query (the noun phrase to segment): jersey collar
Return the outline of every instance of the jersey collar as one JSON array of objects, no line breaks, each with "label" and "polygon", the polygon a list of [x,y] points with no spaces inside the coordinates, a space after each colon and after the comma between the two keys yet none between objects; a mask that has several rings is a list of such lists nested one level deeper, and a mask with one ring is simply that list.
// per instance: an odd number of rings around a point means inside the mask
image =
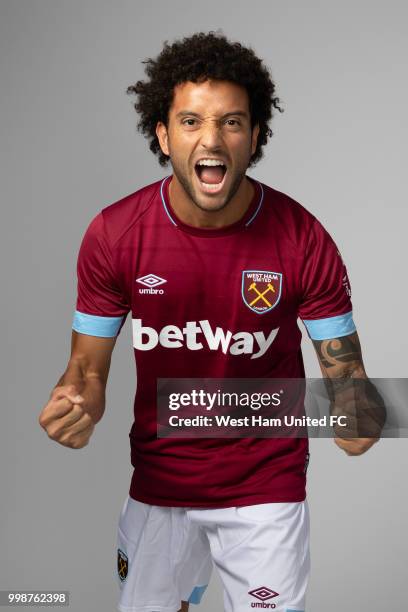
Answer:
[{"label": "jersey collar", "polygon": [[242,218],[232,224],[218,228],[200,228],[186,224],[178,218],[170,203],[169,192],[168,186],[173,175],[169,175],[162,180],[160,187],[160,192],[163,208],[169,220],[174,227],[191,234],[210,237],[226,235],[250,227],[259,214],[262,207],[264,196],[263,184],[248,176],[247,177],[252,183],[254,187],[254,195],[248,208]]}]

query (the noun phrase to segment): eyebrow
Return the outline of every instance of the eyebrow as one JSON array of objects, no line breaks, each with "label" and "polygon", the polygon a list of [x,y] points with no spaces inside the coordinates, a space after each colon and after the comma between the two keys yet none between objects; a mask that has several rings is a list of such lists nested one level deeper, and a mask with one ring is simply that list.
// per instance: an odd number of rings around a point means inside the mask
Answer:
[{"label": "eyebrow", "polygon": [[[239,116],[248,118],[248,113],[243,111],[238,110],[236,111],[228,112],[221,116],[221,120],[229,116]],[[176,118],[189,115],[187,116],[192,116],[196,117],[201,118],[201,115],[192,111],[186,110],[184,110],[177,113]]]}]

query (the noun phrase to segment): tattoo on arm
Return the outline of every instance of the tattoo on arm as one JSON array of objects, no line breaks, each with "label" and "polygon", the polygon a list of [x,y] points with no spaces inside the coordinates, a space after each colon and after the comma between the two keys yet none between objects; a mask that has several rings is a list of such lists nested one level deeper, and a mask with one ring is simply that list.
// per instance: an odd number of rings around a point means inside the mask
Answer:
[{"label": "tattoo on arm", "polygon": [[[357,332],[347,336],[324,340],[314,340],[313,342],[324,378],[325,385],[331,402],[330,414],[345,414],[350,418],[354,418],[351,437],[379,437],[386,418],[386,412],[384,402],[376,388],[367,377],[362,360],[361,348]],[[340,430],[339,437],[346,437]]]},{"label": "tattoo on arm", "polygon": [[362,359],[361,348],[357,332],[350,335],[338,338],[323,340],[313,340],[313,344],[316,350],[321,368],[324,375],[329,377],[346,376],[352,375],[353,371],[357,369],[364,370]]}]

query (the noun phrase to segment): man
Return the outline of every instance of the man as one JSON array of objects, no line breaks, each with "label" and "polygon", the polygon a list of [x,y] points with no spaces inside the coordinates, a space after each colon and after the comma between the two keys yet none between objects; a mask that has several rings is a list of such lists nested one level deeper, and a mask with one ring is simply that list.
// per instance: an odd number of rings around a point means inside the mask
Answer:
[{"label": "man", "polygon": [[[175,612],[201,600],[215,563],[224,584],[224,610],[239,612],[258,606],[285,612],[304,611],[309,569],[309,527],[305,485],[308,451],[308,440],[247,438],[217,439],[156,438],[156,384],[158,378],[301,378],[305,375],[300,347],[301,335],[296,318],[301,317],[315,346],[325,378],[366,378],[358,337],[353,321],[347,272],[334,242],[318,220],[290,197],[245,175],[248,168],[262,157],[262,148],[272,134],[269,125],[273,108],[281,110],[269,72],[252,50],[213,33],[200,33],[166,46],[156,60],[147,60],[148,79],[127,89],[139,97],[135,107],[141,117],[138,125],[164,166],[170,159],[174,173],[101,210],[92,221],[85,234],[78,257],[78,301],[73,325],[71,358],[41,414],[40,423],[52,439],[73,449],[86,446],[105,409],[105,391],[112,351],[127,314],[131,312],[138,381],[130,440],[133,477],[120,517],[118,532],[118,575],[121,592],[119,610],[129,612]],[[335,438],[335,443],[349,455],[361,455],[376,441],[375,437],[347,439]]]}]

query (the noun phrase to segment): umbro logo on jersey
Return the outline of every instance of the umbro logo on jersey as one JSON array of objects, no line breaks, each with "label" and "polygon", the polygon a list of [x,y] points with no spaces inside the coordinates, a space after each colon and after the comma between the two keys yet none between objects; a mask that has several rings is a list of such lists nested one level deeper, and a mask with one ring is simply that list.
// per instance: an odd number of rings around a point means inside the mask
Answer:
[{"label": "umbro logo on jersey", "polygon": [[155,288],[167,282],[167,280],[160,277],[154,274],[149,274],[139,278],[135,281],[147,287],[147,289],[139,289],[139,293],[144,294],[162,294],[164,293],[163,289],[157,289]]},{"label": "umbro logo on jersey", "polygon": [[146,351],[154,349],[159,345],[170,349],[185,347],[189,350],[201,350],[205,348],[214,351],[220,350],[225,354],[238,355],[249,354],[251,359],[258,358],[265,354],[277,335],[279,328],[272,329],[266,337],[263,331],[250,332],[242,331],[233,333],[220,327],[213,328],[208,320],[194,321],[188,321],[183,328],[173,325],[166,325],[159,332],[152,327],[142,326],[142,319],[132,319],[133,345],[135,349]]},{"label": "umbro logo on jersey", "polygon": [[163,284],[167,282],[168,281],[154,274],[149,274],[144,276],[137,279],[136,278],[136,282],[148,287],[156,287]]},{"label": "umbro logo on jersey", "polygon": [[278,596],[280,594],[267,587],[263,586],[255,589],[247,593],[261,601],[259,602],[251,602],[251,608],[271,609],[275,609],[277,604],[271,603],[264,603],[268,600]]}]

